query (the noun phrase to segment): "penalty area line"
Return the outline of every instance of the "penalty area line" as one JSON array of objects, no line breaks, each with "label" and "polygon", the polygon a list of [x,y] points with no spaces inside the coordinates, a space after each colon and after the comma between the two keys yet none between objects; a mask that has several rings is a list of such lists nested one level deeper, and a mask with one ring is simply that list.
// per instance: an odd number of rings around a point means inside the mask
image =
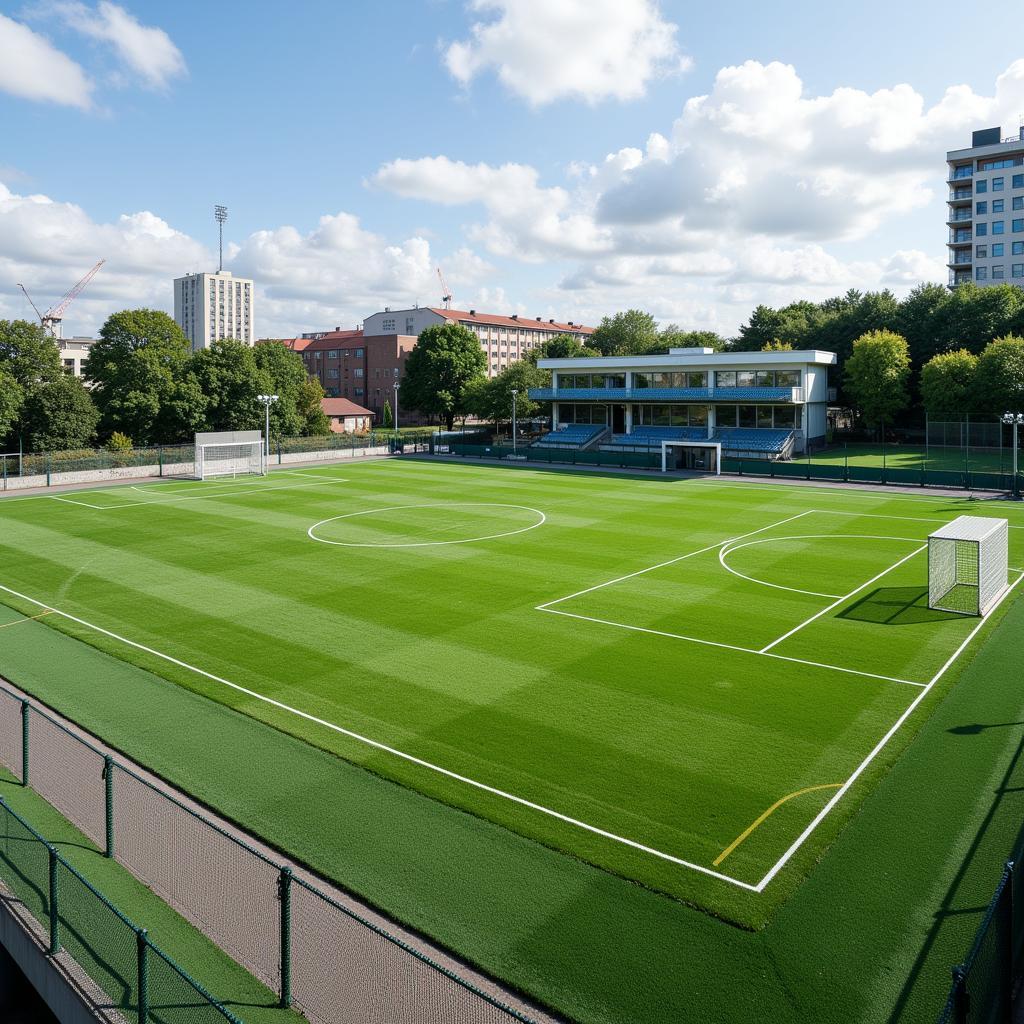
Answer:
[{"label": "penalty area line", "polygon": [[231,689],[278,709],[418,766],[586,831],[671,863],[684,867],[752,892],[759,891],[754,885],[709,868],[683,859],[593,825],[537,803],[450,770],[301,710],[125,637],[0,584],[0,590],[61,617]]}]

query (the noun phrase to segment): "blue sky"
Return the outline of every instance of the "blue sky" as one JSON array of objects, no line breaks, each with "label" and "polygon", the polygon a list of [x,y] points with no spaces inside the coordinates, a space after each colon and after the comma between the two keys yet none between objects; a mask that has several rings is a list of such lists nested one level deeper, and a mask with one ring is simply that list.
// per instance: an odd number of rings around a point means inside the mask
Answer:
[{"label": "blue sky", "polygon": [[963,36],[961,4],[688,4],[639,0],[445,0],[277,4],[42,1],[0,7],[0,316],[26,315],[16,281],[24,281],[40,303],[52,301],[101,256],[109,262],[67,317],[67,332],[91,333],[113,309],[144,303],[170,309],[172,276],[211,266],[216,242],[212,204],[228,204],[228,267],[257,278],[257,333],[276,336],[356,322],[384,305],[437,304],[440,263],[461,306],[593,322],[616,309],[640,305],[663,321],[732,332],[753,306],[885,285],[903,293],[921,278],[945,280],[944,151],[968,143],[970,129],[998,123],[1015,131],[1024,115],[1024,65],[1012,33]]}]

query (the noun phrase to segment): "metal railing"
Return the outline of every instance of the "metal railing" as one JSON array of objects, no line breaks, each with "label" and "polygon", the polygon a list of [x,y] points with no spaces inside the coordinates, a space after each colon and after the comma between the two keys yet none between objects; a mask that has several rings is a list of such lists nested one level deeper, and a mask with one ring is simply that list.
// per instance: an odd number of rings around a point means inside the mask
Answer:
[{"label": "metal railing", "polygon": [[78,734],[57,714],[0,685],[0,762],[48,801],[89,838],[258,979],[279,994],[281,1006],[295,1006],[317,1024],[386,1020],[390,1024],[508,1024],[511,1020],[531,1024],[531,1020],[295,873],[291,866],[260,851],[211,815],[203,814]]},{"label": "metal railing", "polygon": [[149,938],[147,930],[135,924],[76,869],[47,840],[0,796],[0,877],[49,936],[48,952],[52,957],[64,949],[111,1000],[109,1006],[135,1024],[171,1024],[213,1021],[239,1024],[243,1023]]}]

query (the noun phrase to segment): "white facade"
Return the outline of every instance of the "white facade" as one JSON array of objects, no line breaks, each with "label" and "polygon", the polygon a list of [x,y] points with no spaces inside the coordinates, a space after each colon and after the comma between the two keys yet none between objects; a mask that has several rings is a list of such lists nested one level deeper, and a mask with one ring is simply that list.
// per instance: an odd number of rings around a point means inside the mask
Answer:
[{"label": "white facade", "polygon": [[793,431],[795,452],[822,446],[826,436],[828,402],[834,398],[828,383],[828,367],[836,365],[836,353],[816,350],[776,352],[719,352],[702,348],[670,350],[666,355],[555,359],[540,359],[538,367],[552,371],[552,389],[531,389],[530,398],[552,401],[552,426],[555,430],[563,422],[605,423],[613,435],[628,435],[638,426],[682,426],[703,431],[710,440],[720,428]]},{"label": "white facade", "polygon": [[463,311],[432,307],[416,307],[411,309],[392,310],[388,309],[365,318],[363,327],[365,335],[405,335],[418,336],[426,327],[447,322],[455,322],[465,327],[476,335],[487,358],[487,376],[494,376],[526,355],[530,350],[559,335],[567,334],[578,337],[583,345],[593,329],[579,324],[560,322],[550,318],[510,316],[480,313],[475,310]]},{"label": "white facade", "polygon": [[947,152],[949,193],[947,215],[950,287],[973,280],[980,286],[1008,283],[1024,286],[1024,127],[1016,138],[1002,140],[1000,128],[974,131],[970,148]]},{"label": "white facade", "polygon": [[57,340],[63,366],[67,372],[77,377],[82,377],[84,364],[88,358],[89,352],[96,339],[89,337],[74,337],[70,338],[61,338]]},{"label": "white facade", "polygon": [[190,341],[193,351],[209,347],[213,341],[228,338],[234,338],[250,346],[255,342],[253,280],[234,277],[231,272],[189,274],[174,281],[174,318]]}]

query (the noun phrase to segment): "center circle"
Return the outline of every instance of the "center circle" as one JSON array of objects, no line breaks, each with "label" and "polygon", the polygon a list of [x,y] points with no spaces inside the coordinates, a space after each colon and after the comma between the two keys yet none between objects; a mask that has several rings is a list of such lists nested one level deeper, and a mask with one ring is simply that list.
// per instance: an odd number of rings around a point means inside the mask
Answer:
[{"label": "center circle", "polygon": [[403,548],[465,544],[511,536],[532,530],[547,521],[544,513],[528,506],[499,503],[470,503],[466,502],[392,506],[347,513],[322,520],[309,528],[306,534],[315,541],[336,546],[370,548]]}]

